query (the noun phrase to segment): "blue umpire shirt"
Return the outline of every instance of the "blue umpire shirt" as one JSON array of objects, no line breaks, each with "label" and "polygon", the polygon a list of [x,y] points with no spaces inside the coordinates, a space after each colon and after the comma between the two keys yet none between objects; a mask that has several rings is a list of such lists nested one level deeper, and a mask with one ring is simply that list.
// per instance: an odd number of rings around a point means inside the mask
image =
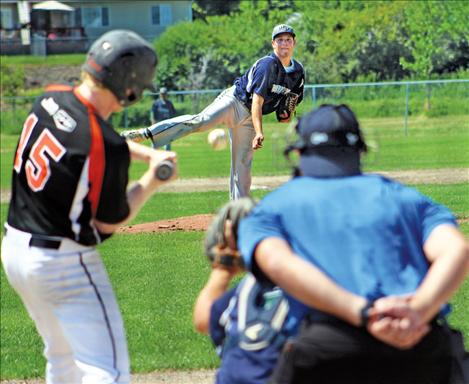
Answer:
[{"label": "blue umpire shirt", "polygon": [[[249,216],[240,222],[238,245],[247,267],[253,270],[253,254],[259,242],[269,237],[276,237],[287,241],[297,255],[311,262],[342,287],[354,293],[372,300],[385,296],[407,294],[415,291],[428,271],[429,265],[423,252],[424,243],[433,229],[440,224],[457,225],[454,217],[447,208],[434,202],[413,189],[378,175],[359,175],[350,177],[330,178],[297,177],[269,194],[256,206]],[[290,297],[290,315],[300,318],[304,315],[306,306]],[[311,317],[324,315],[311,309]],[[445,314],[450,310],[447,306],[441,310]]]}]

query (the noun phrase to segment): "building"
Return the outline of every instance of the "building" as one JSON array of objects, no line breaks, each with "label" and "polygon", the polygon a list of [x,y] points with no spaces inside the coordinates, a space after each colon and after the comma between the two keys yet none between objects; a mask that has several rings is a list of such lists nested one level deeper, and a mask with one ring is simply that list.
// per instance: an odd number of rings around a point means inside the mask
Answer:
[{"label": "building", "polygon": [[84,1],[15,1],[1,0],[0,6],[1,18],[1,54],[34,54],[43,55],[57,53],[72,53],[85,52],[89,46],[94,40],[105,32],[114,29],[129,29],[135,31],[150,42],[160,35],[169,26],[179,22],[192,20],[192,0],[175,0],[157,1],[143,0],[125,1],[121,0],[103,1],[92,0]]}]

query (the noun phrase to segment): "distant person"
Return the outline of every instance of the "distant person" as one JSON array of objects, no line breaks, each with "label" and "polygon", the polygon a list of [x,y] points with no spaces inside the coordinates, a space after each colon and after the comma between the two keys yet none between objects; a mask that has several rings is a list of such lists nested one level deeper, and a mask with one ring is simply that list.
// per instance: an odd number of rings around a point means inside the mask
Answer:
[{"label": "distant person", "polygon": [[[167,87],[162,87],[159,93],[159,97],[153,102],[150,115],[151,115],[151,125],[161,121],[169,119],[176,116],[176,111],[174,105],[168,97]],[[170,142],[169,144],[165,145],[165,149],[168,150],[171,148]]]},{"label": "distant person", "polygon": [[159,92],[159,97],[153,102],[151,110],[151,123],[153,124],[176,116],[176,111],[174,105],[168,97],[168,92],[166,87],[162,87]]},{"label": "distant person", "polygon": [[[154,176],[163,161],[176,161],[176,153],[154,150],[146,146],[124,140],[107,121],[112,114],[139,101],[145,89],[151,89],[158,58],[152,46],[133,31],[113,30],[98,38],[91,47],[83,67],[81,84],[74,88],[64,85],[54,85],[47,88],[45,93],[36,100],[24,124],[17,148],[12,173],[12,193],[2,246],[1,258],[6,275],[11,285],[20,296],[44,343],[44,355],[46,359],[46,383],[51,384],[87,383],[92,384],[125,384],[130,382],[130,368],[127,344],[123,321],[112,286],[96,246],[106,240],[119,228],[133,219],[158,186],[165,183]],[[128,172],[132,159],[147,162],[148,168],[136,182],[128,185]]]},{"label": "distant person", "polygon": [[57,33],[53,31],[51,32],[47,35],[47,38],[50,40],[56,40],[58,37]]},{"label": "distant person", "polygon": [[[286,153],[297,151],[299,155],[298,176],[267,195],[239,225],[238,244],[245,266],[257,276],[266,276],[288,294],[291,316],[307,307],[309,311],[297,338],[284,350],[274,374],[272,383],[383,384],[457,384],[469,383],[469,362],[461,333],[449,327],[447,317],[450,309],[447,303],[469,274],[469,242],[458,228],[455,218],[449,210],[413,189],[379,175],[362,174],[360,156],[367,148],[354,113],[345,105],[323,105],[316,110],[301,117],[296,128],[298,140],[286,148]],[[343,300],[331,282],[360,297]]]}]

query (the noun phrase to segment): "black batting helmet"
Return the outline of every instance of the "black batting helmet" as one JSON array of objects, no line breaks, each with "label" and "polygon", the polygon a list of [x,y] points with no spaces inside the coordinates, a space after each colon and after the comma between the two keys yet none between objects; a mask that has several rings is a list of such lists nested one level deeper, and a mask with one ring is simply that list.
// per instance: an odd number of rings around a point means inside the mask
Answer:
[{"label": "black batting helmet", "polygon": [[86,61],[83,66],[83,70],[91,75],[99,81],[116,96],[122,106],[128,106],[138,101],[142,96],[144,89],[149,89],[154,91],[153,80],[158,59],[155,51],[151,45],[136,33],[128,30],[114,30],[104,34],[94,42],[88,52]]}]

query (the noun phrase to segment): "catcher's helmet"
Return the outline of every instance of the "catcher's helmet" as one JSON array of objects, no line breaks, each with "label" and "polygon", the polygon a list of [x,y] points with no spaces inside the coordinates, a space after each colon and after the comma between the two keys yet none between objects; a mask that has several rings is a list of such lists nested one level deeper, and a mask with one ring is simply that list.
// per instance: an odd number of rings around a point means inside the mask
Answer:
[{"label": "catcher's helmet", "polygon": [[152,83],[158,59],[155,51],[151,45],[136,33],[128,30],[114,30],[104,34],[94,42],[88,52],[86,61],[82,69],[90,74],[99,81],[115,95],[122,106],[128,106],[138,101],[142,96],[144,88],[154,91],[154,87]]},{"label": "catcher's helmet", "polygon": [[354,113],[348,106],[343,104],[339,105],[323,104],[317,109],[302,116],[295,127],[296,132],[299,137],[296,142],[287,146],[284,151],[284,155],[289,159],[289,153],[294,150],[300,151],[300,165],[294,169],[294,176],[301,174],[314,177],[336,177],[354,175],[360,173],[360,154],[367,151],[367,147],[357,120]]}]

